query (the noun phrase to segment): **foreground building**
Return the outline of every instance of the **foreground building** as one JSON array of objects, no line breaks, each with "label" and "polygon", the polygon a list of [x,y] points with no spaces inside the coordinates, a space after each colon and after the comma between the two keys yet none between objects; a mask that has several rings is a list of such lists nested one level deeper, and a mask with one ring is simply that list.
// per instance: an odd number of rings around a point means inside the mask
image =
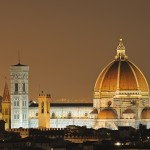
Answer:
[{"label": "foreground building", "polygon": [[139,128],[139,124],[143,124],[150,128],[150,113],[149,102],[150,104],[149,87],[147,81],[145,77],[139,68],[129,60],[125,52],[125,47],[123,44],[122,39],[120,39],[119,44],[117,48],[117,54],[114,60],[105,67],[98,77],[95,84],[94,90],[94,94],[93,103],[51,103],[49,99],[50,99],[50,95],[43,94],[38,97],[39,104],[33,101],[29,103],[29,108],[28,105],[28,75],[29,67],[24,65],[18,64],[11,67],[11,128],[17,128],[21,127],[26,128],[64,128],[69,125],[86,126],[89,128],[94,128],[96,129],[101,128],[118,129],[118,126],[131,126],[135,128]]}]

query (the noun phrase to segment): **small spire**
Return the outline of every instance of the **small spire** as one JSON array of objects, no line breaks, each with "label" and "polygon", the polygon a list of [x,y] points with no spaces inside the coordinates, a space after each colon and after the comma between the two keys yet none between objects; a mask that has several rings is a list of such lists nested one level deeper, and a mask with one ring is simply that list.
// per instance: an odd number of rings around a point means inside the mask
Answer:
[{"label": "small spire", "polygon": [[123,41],[121,36],[119,40],[119,45],[117,47],[117,56],[116,54],[115,59],[119,60],[117,59],[125,60],[123,59],[128,59],[127,55],[125,53],[125,46],[123,45]]},{"label": "small spire", "polygon": [[125,50],[125,46],[123,44],[122,37],[120,37],[119,42],[119,46],[118,44],[117,50]]},{"label": "small spire", "polygon": [[20,51],[18,49],[18,64],[20,64]]},{"label": "small spire", "polygon": [[5,75],[5,85],[3,95],[2,101],[4,102],[8,101],[6,102],[10,102],[10,97],[9,90],[7,82],[7,77]]}]

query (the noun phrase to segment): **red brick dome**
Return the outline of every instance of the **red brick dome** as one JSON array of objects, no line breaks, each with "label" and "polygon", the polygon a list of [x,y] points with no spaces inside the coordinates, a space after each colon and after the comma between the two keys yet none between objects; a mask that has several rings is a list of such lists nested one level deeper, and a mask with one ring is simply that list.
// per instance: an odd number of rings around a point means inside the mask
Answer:
[{"label": "red brick dome", "polygon": [[109,92],[114,92],[117,90],[139,90],[142,92],[149,92],[149,89],[148,84],[145,77],[138,67],[130,61],[129,61],[127,56],[125,54],[125,48],[122,42],[122,39],[121,39],[118,47],[117,48],[117,54],[114,61],[113,61],[103,69],[103,70],[98,77],[95,84],[94,91]]}]

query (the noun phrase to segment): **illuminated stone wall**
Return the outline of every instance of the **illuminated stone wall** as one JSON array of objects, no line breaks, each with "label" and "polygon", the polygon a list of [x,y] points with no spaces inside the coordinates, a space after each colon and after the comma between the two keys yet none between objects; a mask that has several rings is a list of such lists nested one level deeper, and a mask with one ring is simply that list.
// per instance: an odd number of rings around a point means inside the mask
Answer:
[{"label": "illuminated stone wall", "polygon": [[42,93],[42,94],[39,95],[38,100],[39,105],[38,106],[38,119],[39,123],[38,124],[38,128],[50,128],[50,95],[46,95]]},{"label": "illuminated stone wall", "polygon": [[[97,119],[50,119],[50,127],[53,128],[65,128],[69,125],[84,126],[86,126],[88,128],[93,128],[94,124],[95,126],[96,120]],[[29,126],[30,124],[29,128],[38,128],[38,119],[34,118],[36,119],[33,118],[31,119],[29,119]]]},{"label": "illuminated stone wall", "polygon": [[[82,126],[86,125],[89,128],[93,127],[96,121],[96,119],[90,119],[90,113],[93,109],[93,107],[89,106],[62,106],[51,106],[50,109],[50,127],[53,128],[64,128],[69,125],[73,125]],[[29,107],[29,127],[32,128],[38,128],[38,107]]]},{"label": "illuminated stone wall", "polygon": [[11,105],[11,128],[21,128],[19,127],[27,128],[29,127],[28,118],[28,78],[29,66],[25,66],[25,65],[18,64],[10,67],[10,75],[11,83],[10,87]]},{"label": "illuminated stone wall", "polygon": [[[71,107],[72,106],[60,107],[61,106],[53,107],[51,105],[50,110],[50,116],[53,120],[53,118],[59,118],[57,119],[62,118],[81,118],[85,119],[90,118],[90,113],[93,109],[93,107],[85,107],[81,106]],[[29,118],[38,118],[38,107],[29,107]]]}]

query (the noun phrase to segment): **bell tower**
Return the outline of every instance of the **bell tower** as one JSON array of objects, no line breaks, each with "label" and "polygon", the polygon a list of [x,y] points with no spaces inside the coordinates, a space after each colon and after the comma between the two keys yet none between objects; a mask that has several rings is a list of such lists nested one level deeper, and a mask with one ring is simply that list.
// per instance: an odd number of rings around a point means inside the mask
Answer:
[{"label": "bell tower", "polygon": [[29,127],[28,118],[28,78],[29,66],[20,64],[20,60],[19,63],[16,65],[12,65],[10,68],[10,76],[11,84],[10,82],[11,91],[10,89],[11,101],[11,128],[18,128],[22,127],[23,128],[27,128]]},{"label": "bell tower", "polygon": [[6,81],[5,80],[5,84],[4,91],[2,101],[2,120],[6,121],[5,122],[5,130],[10,129],[10,126],[11,122],[10,124],[11,118],[11,106],[10,97],[8,85]]},{"label": "bell tower", "polygon": [[51,97],[50,94],[44,95],[43,92],[43,90],[41,94],[39,94],[38,101],[38,118],[39,124],[38,122],[39,128],[50,128],[50,101]]}]

